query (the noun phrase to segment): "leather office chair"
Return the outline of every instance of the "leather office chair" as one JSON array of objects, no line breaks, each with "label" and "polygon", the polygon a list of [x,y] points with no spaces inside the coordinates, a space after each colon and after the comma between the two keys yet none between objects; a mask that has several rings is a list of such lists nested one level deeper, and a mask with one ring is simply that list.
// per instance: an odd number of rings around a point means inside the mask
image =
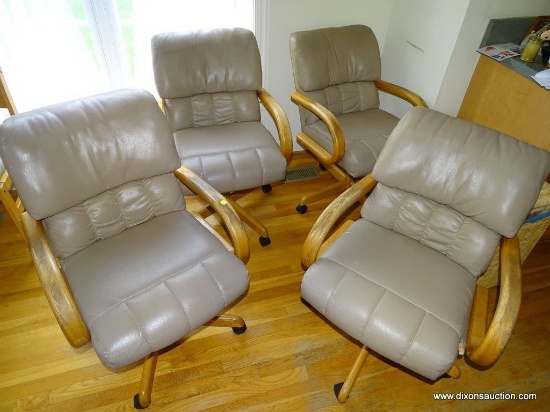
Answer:
[{"label": "leather office chair", "polygon": [[[242,295],[248,287],[248,274],[243,262],[248,259],[249,245],[242,223],[223,197],[180,163],[170,128],[154,97],[145,91],[121,90],[52,106],[13,116],[0,126],[0,154],[28,210],[23,215],[23,224],[39,278],[56,318],[70,344],[79,347],[91,341],[98,356],[107,367],[118,369],[145,359],[140,389],[133,400],[137,409],[149,406],[157,356],[162,350],[212,319],[220,326],[231,326],[236,333],[243,333],[247,327],[241,317],[217,314]],[[233,244],[234,256],[221,241],[186,209],[179,181],[208,200],[226,222]]]},{"label": "leather office chair", "polygon": [[[2,161],[0,158],[0,200],[8,213],[14,222],[22,237],[25,238],[21,222],[21,215],[24,211],[24,207],[18,195],[12,196],[12,181],[8,173],[5,169]],[[17,114],[17,110],[6,83],[0,66],[0,108],[6,108],[10,116]]]},{"label": "leather office chair", "polygon": [[[262,72],[259,50],[253,33],[246,29],[236,28],[159,34],[152,37],[152,51],[155,82],[171,127],[182,162],[221,193],[228,193],[246,190],[261,186],[264,192],[270,192],[272,183],[284,180],[287,166],[292,154],[292,139],[287,117],[279,105],[262,86]],[[243,221],[260,235],[260,244],[264,246],[270,243],[268,231],[264,225],[239,205],[228,198]],[[260,121],[260,109],[258,98],[274,120],[279,135],[280,147]]]},{"label": "leather office chair", "polygon": [[329,171],[338,182],[316,193],[302,197],[296,209],[299,213],[306,213],[308,204],[342,192],[352,184],[354,179],[363,177],[370,173],[387,137],[399,120],[396,116],[379,109],[379,90],[394,95],[416,106],[428,106],[417,94],[398,86],[381,80],[381,63],[378,43],[371,29],[362,25],[342,26],[293,33],[290,38],[290,52],[296,91],[291,96],[291,100],[299,106],[302,132],[296,136],[297,142],[320,162],[321,168]]},{"label": "leather office chair", "polygon": [[[302,297],[336,326],[364,345],[347,379],[334,387],[339,402],[345,402],[367,356],[367,348],[431,380],[446,374],[458,378],[461,371],[455,363],[457,356],[465,351],[468,358],[479,365],[488,366],[495,362],[504,348],[515,324],[521,300],[521,274],[517,232],[531,209],[550,170],[550,153],[490,129],[424,108],[414,108],[403,118],[390,136],[372,172],[341,195],[322,213],[305,242],[301,261],[308,268],[302,282]],[[488,330],[482,318],[472,313],[472,323],[468,325],[478,276],[485,270],[500,241],[501,289],[496,311]],[[361,209],[361,218],[354,222],[348,221],[331,236],[326,237],[344,211],[374,188]]]}]

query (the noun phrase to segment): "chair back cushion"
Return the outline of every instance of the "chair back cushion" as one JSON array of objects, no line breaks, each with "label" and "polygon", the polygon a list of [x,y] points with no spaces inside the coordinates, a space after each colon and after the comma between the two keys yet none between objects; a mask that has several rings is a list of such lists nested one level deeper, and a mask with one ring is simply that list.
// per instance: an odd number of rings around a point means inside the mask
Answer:
[{"label": "chair back cushion", "polygon": [[34,219],[43,221],[57,256],[64,258],[88,246],[97,240],[111,236],[158,215],[185,208],[178,182],[172,172],[179,167],[180,163],[170,128],[154,97],[146,91],[134,90],[121,90],[55,105],[13,116],[0,126],[0,153],[27,210]]},{"label": "chair back cushion", "polygon": [[514,237],[536,200],[545,179],[550,171],[550,152],[543,150],[491,129],[424,108],[412,108],[400,122],[390,136],[376,163],[372,176],[380,183],[363,207],[362,214],[368,220],[416,239],[448,256],[477,276],[486,268],[494,252],[500,235]]},{"label": "chair back cushion", "polygon": [[[378,91],[372,80],[380,79],[381,73],[381,67],[379,47],[375,35],[369,27],[361,25],[352,25],[341,27],[333,27],[293,33],[290,38],[290,50],[296,90],[300,91],[323,105],[336,115],[372,108],[377,108],[379,104]],[[303,126],[308,125],[317,119],[314,115],[302,110],[301,114]]]},{"label": "chair back cushion", "polygon": [[379,183],[369,198],[362,211],[362,216],[367,220],[411,238],[443,254],[466,269],[475,276],[479,276],[486,268],[500,239],[500,235],[450,207],[445,206],[424,197],[397,189],[389,187]]},{"label": "chair back cushion", "polygon": [[152,49],[155,83],[160,96],[166,102],[166,113],[173,131],[191,127],[209,126],[236,122],[260,120],[259,104],[256,91],[262,87],[262,76],[260,55],[255,37],[251,31],[241,28],[233,28],[157,34],[152,39]]}]

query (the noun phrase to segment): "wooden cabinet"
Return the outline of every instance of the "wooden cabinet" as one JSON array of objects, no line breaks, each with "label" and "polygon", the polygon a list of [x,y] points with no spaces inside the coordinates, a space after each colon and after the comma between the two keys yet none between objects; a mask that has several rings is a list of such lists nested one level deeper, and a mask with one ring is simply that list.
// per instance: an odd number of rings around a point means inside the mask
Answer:
[{"label": "wooden cabinet", "polygon": [[517,73],[513,70],[488,57],[481,55],[471,80],[457,117],[490,127],[536,146],[550,151],[550,92],[539,86],[536,82]]}]

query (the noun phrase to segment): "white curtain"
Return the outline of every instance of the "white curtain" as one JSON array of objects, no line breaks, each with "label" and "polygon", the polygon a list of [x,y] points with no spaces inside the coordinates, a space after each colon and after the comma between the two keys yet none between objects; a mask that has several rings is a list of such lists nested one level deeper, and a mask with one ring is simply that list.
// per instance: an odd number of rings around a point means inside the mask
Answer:
[{"label": "white curtain", "polygon": [[85,21],[76,20],[67,0],[0,0],[0,63],[16,105],[20,112],[45,105],[107,90],[110,86],[102,70],[99,58],[85,40],[87,27]]},{"label": "white curtain", "polygon": [[[153,34],[170,31],[220,27],[244,27],[254,31],[254,0],[0,0],[0,63],[19,112],[120,87],[144,87],[156,95],[152,70],[150,41]],[[113,67],[118,68],[118,75],[111,72]],[[111,24],[108,34],[103,32]]]}]

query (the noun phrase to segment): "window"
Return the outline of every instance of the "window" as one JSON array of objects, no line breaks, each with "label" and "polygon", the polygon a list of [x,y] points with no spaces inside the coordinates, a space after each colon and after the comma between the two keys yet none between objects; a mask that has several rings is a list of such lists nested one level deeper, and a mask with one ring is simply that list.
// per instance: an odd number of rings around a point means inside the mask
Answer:
[{"label": "window", "polygon": [[0,0],[0,63],[19,111],[23,111],[62,101],[124,87],[146,88],[156,95],[152,70],[150,39],[154,33],[204,28],[227,27],[243,27],[255,31],[255,0],[10,0]]}]

